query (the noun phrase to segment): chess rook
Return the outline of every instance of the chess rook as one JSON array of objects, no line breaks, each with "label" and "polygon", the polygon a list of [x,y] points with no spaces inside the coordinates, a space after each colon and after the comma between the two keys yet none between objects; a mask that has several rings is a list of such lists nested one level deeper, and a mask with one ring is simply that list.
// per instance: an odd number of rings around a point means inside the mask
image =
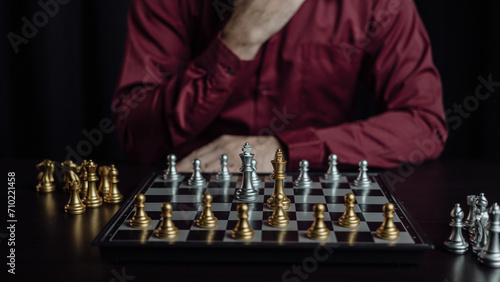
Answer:
[{"label": "chess rook", "polygon": [[101,196],[99,196],[97,189],[97,182],[99,179],[97,176],[97,164],[90,160],[87,165],[87,172],[88,190],[87,195],[84,200],[84,204],[89,208],[94,208],[99,207],[103,204],[103,200]]},{"label": "chess rook", "polygon": [[355,200],[355,195],[351,193],[349,193],[344,196],[345,205],[346,208],[343,214],[339,219],[339,225],[349,228],[354,228],[360,225],[360,218],[358,217],[354,211],[355,204],[356,198]]},{"label": "chess rook", "polygon": [[155,231],[155,235],[157,238],[168,239],[172,239],[178,236],[178,229],[174,224],[172,220],[172,212],[173,208],[172,204],[167,202],[167,203],[162,204],[161,208],[162,214],[162,222],[161,220],[160,225]]},{"label": "chess rook", "polygon": [[309,176],[309,162],[306,160],[302,160],[299,165],[299,170],[300,172],[298,177],[294,183],[294,186],[298,188],[308,188],[312,185],[312,181]]},{"label": "chess rook", "polygon": [[203,209],[199,217],[196,221],[196,225],[199,227],[204,228],[213,228],[217,226],[218,220],[213,213],[211,209],[212,205],[212,201],[213,199],[212,195],[207,193],[207,194],[202,195]]},{"label": "chess rook", "polygon": [[284,202],[284,195],[280,193],[276,197],[276,206],[272,214],[268,219],[268,224],[273,227],[282,228],[287,227],[289,223],[289,218],[284,210],[283,206]]},{"label": "chess rook", "polygon": [[261,182],[257,173],[257,160],[253,159],[252,162],[252,168],[253,170],[251,175],[252,183],[255,189],[260,188]]},{"label": "chess rook", "polygon": [[151,222],[151,218],[149,217],[145,211],[145,206],[146,198],[144,194],[140,193],[135,196],[135,205],[134,205],[136,209],[134,214],[130,220],[129,223],[131,227],[138,228],[145,228],[149,226]]},{"label": "chess rook", "polygon": [[229,181],[231,180],[231,175],[228,169],[228,157],[226,154],[222,154],[220,157],[220,164],[221,168],[219,172],[217,173],[216,178],[218,180],[222,182]]},{"label": "chess rook", "polygon": [[56,187],[54,183],[54,162],[51,160],[46,159],[40,163],[36,165],[36,169],[40,171],[40,172],[37,177],[39,182],[36,186],[36,190],[40,192],[50,192],[54,191]]},{"label": "chess rook", "polygon": [[81,214],[85,212],[87,207],[83,204],[79,194],[80,187],[80,183],[77,179],[76,181],[69,181],[68,183],[70,187],[70,198],[68,202],[65,206],[65,212],[71,214]]},{"label": "chess rook", "polygon": [[271,162],[273,166],[273,174],[269,177],[274,180],[274,188],[271,197],[267,200],[267,204],[269,208],[273,209],[277,206],[276,197],[278,194],[282,194],[284,196],[283,203],[283,207],[285,210],[290,208],[290,199],[286,195],[284,189],[284,180],[286,177],[285,170],[287,161],[283,159],[283,154],[281,149],[277,149],[275,156],[275,160],[272,160]]},{"label": "chess rook", "polygon": [[324,176],[324,179],[329,182],[334,182],[340,180],[340,172],[339,172],[337,167],[338,163],[338,158],[336,154],[331,154],[328,159],[329,159],[329,167],[327,171]]},{"label": "chess rook", "polygon": [[489,210],[489,216],[490,220],[488,240],[485,248],[478,255],[478,260],[482,263],[488,266],[498,268],[500,267],[500,208],[498,203],[494,203]]},{"label": "chess rook", "polygon": [[163,176],[164,180],[171,181],[179,181],[179,175],[176,169],[176,162],[177,160],[176,155],[172,154],[169,154],[167,157],[167,168],[165,171]]},{"label": "chess rook", "polygon": [[252,149],[248,143],[246,143],[242,149],[243,152],[239,155],[242,162],[242,167],[241,165],[240,170],[243,174],[242,181],[240,188],[236,190],[235,194],[237,199],[243,201],[255,201],[259,192],[254,188],[252,181],[252,171],[253,173],[252,161],[255,155],[250,152]]},{"label": "chess rook", "polygon": [[204,185],[206,181],[202,175],[201,172],[201,162],[199,159],[195,159],[193,162],[193,172],[191,176],[188,181],[188,184],[191,186],[195,186],[197,187],[202,186]]},{"label": "chess rook", "polygon": [[365,160],[363,160],[359,162],[359,173],[357,177],[354,181],[354,185],[357,186],[363,187],[364,186],[369,186],[371,183],[367,173],[368,167],[368,162]]},{"label": "chess rook", "polygon": [[452,229],[451,233],[448,239],[444,241],[444,249],[450,252],[458,254],[462,254],[466,252],[469,246],[469,245],[464,238],[462,232],[463,223],[462,220],[464,216],[463,210],[458,203],[457,203],[451,212],[450,215],[452,219],[450,225]]},{"label": "chess rook", "polygon": [[247,204],[239,204],[237,207],[238,217],[238,221],[234,229],[233,229],[231,234],[232,238],[239,240],[248,240],[252,239],[254,235],[254,231],[250,226],[248,220],[248,212],[249,208]]},{"label": "chess rook", "polygon": [[111,167],[109,166],[100,166],[98,169],[99,174],[101,181],[98,190],[99,194],[103,196],[104,197],[108,194],[111,188],[110,175]]},{"label": "chess rook", "polygon": [[115,166],[116,165],[111,165],[110,167],[110,171],[109,175],[111,184],[111,187],[109,191],[104,197],[104,201],[105,203],[114,204],[120,203],[123,201],[124,197],[120,192],[118,188],[118,182],[119,184],[118,175],[118,171]]},{"label": "chess rook", "polygon": [[399,230],[394,223],[393,220],[395,208],[394,204],[390,203],[386,203],[383,207],[383,212],[384,220],[380,227],[377,229],[376,233],[379,238],[387,240],[396,240],[399,236],[400,231]]},{"label": "chess rook", "polygon": [[324,240],[328,238],[330,233],[330,231],[326,226],[324,220],[325,205],[318,203],[313,206],[314,216],[314,220],[312,225],[307,231],[307,237],[308,237],[315,240]]},{"label": "chess rook", "polygon": [[473,227],[475,223],[476,204],[475,206],[475,204],[477,197],[476,195],[468,195],[467,198],[467,204],[469,208],[469,211],[467,216],[463,223],[464,223],[464,228],[469,229]]}]

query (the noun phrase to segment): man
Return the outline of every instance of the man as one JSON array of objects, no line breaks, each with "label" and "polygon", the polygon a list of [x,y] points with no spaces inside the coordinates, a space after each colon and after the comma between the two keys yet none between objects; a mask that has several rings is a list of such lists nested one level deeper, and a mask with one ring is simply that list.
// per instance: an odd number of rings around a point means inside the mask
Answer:
[{"label": "man", "polygon": [[[220,154],[230,155],[230,169],[235,172],[240,162],[237,155],[246,141],[254,148],[260,171],[271,171],[270,162],[277,147],[284,147],[292,171],[296,170],[301,159],[308,159],[312,169],[326,168],[328,154],[336,153],[340,163],[355,164],[366,158],[371,166],[392,167],[404,161],[418,162],[437,157],[442,151],[447,134],[439,75],[433,63],[428,37],[412,0],[237,0],[233,2],[224,0],[142,0],[132,2],[123,70],[113,104],[117,129],[126,152],[130,158],[141,163],[150,163],[173,152],[183,159],[178,163],[178,170],[190,170],[193,158],[201,158],[203,171],[218,171]],[[378,114],[364,121],[352,122],[355,106],[355,89],[359,79],[373,92]]]}]

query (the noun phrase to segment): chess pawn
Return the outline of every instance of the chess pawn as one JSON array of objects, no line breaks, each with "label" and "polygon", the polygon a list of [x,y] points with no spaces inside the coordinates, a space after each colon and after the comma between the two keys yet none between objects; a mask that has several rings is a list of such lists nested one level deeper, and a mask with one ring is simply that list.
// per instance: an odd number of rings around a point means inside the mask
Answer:
[{"label": "chess pawn", "polygon": [[89,208],[94,208],[99,207],[103,204],[103,200],[101,196],[100,197],[97,190],[97,186],[96,184],[99,179],[97,176],[97,164],[90,160],[88,163],[87,168],[87,172],[88,190],[87,195],[84,199],[84,204]]},{"label": "chess pawn", "polygon": [[249,208],[247,204],[239,204],[237,207],[238,217],[239,219],[235,227],[232,231],[232,235],[231,233],[232,238],[239,240],[248,240],[252,239],[254,235],[254,231],[250,226],[248,220],[248,212]]},{"label": "chess pawn", "polygon": [[36,186],[36,190],[40,192],[50,192],[54,191],[56,187],[54,183],[54,162],[48,159],[46,159],[40,163],[36,165],[36,169],[40,171],[40,172],[37,177],[39,182]]},{"label": "chess pawn", "polygon": [[80,182],[78,180],[76,181],[69,181],[68,183],[70,187],[70,198],[68,202],[65,206],[65,211],[66,213],[75,214],[81,214],[85,212],[86,211],[86,207],[82,202],[79,195],[80,186]]},{"label": "chess pawn", "polygon": [[355,203],[355,195],[351,193],[349,193],[344,196],[345,205],[346,208],[343,214],[339,219],[339,224],[344,227],[350,228],[354,228],[360,225],[360,218],[358,217],[354,211]]},{"label": "chess pawn", "polygon": [[463,223],[464,224],[464,228],[469,229],[473,227],[475,223],[475,218],[476,206],[475,204],[477,197],[476,195],[468,195],[467,198],[467,203],[469,207],[469,211],[467,216]]},{"label": "chess pawn", "polygon": [[63,189],[64,192],[69,192],[70,190],[70,186],[69,182],[72,181],[80,181],[79,177],[78,176],[75,171],[76,171],[77,167],[72,160],[66,160],[61,163],[61,164],[63,171],[63,180],[64,184]]},{"label": "chess pawn", "polygon": [[138,228],[144,228],[149,226],[151,222],[151,218],[149,217],[145,211],[145,204],[146,198],[144,194],[140,193],[135,196],[135,206],[136,210],[129,222],[131,227]]},{"label": "chess pawn", "polygon": [[359,162],[359,173],[357,177],[354,181],[354,185],[357,186],[369,186],[371,183],[367,173],[368,167],[368,162],[365,160],[363,160]]},{"label": "chess pawn", "polygon": [[394,223],[393,220],[395,208],[394,204],[390,203],[386,203],[383,207],[384,216],[384,220],[380,227],[377,229],[376,233],[379,238],[387,240],[394,240],[398,238],[399,234],[399,230]]},{"label": "chess pawn", "polygon": [[115,166],[116,165],[111,165],[109,175],[110,181],[111,183],[111,187],[109,191],[104,197],[104,202],[107,203],[113,204],[120,203],[123,201],[124,197],[120,192],[118,188],[118,185],[119,181],[117,175],[118,177],[118,171]]},{"label": "chess pawn", "polygon": [[458,202],[450,213],[452,220],[450,224],[452,228],[451,234],[448,239],[444,241],[444,247],[447,251],[458,254],[462,254],[466,252],[468,248],[469,244],[465,240],[462,234],[462,229],[463,225],[462,220],[464,216],[463,210]]},{"label": "chess pawn", "polygon": [[173,208],[172,204],[167,202],[167,203],[162,204],[161,208],[163,220],[161,221],[160,225],[155,231],[155,236],[159,238],[166,239],[172,239],[178,236],[178,229],[174,224],[172,220],[172,212]]},{"label": "chess pawn", "polygon": [[275,154],[275,159],[271,161],[273,168],[273,174],[269,177],[274,180],[274,186],[273,193],[269,199],[267,200],[267,204],[269,208],[273,209],[277,206],[276,195],[281,194],[284,196],[283,205],[284,210],[289,209],[290,205],[290,199],[286,195],[284,189],[284,179],[286,179],[285,169],[286,167],[287,161],[283,159],[283,154],[281,149],[277,149],[276,156]]},{"label": "chess pawn", "polygon": [[77,171],[80,175],[79,176],[81,184],[81,186],[80,193],[83,198],[85,198],[88,192],[88,179],[87,174],[88,176],[87,169],[88,162],[87,160],[83,160],[79,167],[78,165]]},{"label": "chess pawn", "polygon": [[188,185],[193,186],[204,186],[202,185],[206,182],[202,175],[200,171],[201,169],[201,162],[199,159],[195,159],[193,162],[193,172],[190,178],[189,180],[188,178]]},{"label": "chess pawn", "polygon": [[104,197],[109,194],[109,192],[111,188],[110,179],[110,175],[111,167],[109,166],[100,166],[98,169],[99,174],[101,181],[98,190],[99,194],[103,196]]},{"label": "chess pawn", "polygon": [[296,188],[297,187],[301,187],[307,188],[311,186],[312,182],[312,180],[310,179],[308,171],[309,171],[309,162],[306,160],[301,160],[299,167],[300,172],[298,177],[296,181],[294,183]]},{"label": "chess pawn", "polygon": [[326,226],[324,220],[325,205],[321,204],[315,204],[313,208],[314,214],[314,221],[312,225],[307,231],[307,237],[317,240],[324,240],[328,238],[329,237],[330,231]]},{"label": "chess pawn", "polygon": [[179,175],[176,169],[176,162],[177,160],[176,155],[172,154],[169,154],[167,157],[167,168],[165,171],[164,176],[163,176],[165,180],[172,181],[178,181],[179,179]]},{"label": "chess pawn", "polygon": [[220,157],[220,164],[221,168],[219,172],[217,173],[216,178],[217,180],[223,182],[232,180],[231,179],[231,174],[229,173],[228,166],[228,156],[224,154],[223,153]]},{"label": "chess pawn", "polygon": [[203,208],[203,209],[199,217],[196,221],[196,225],[199,227],[204,228],[213,228],[217,226],[218,220],[213,213],[211,209],[212,205],[212,201],[213,199],[212,195],[207,193],[202,196]]},{"label": "chess pawn", "polygon": [[478,255],[478,260],[482,263],[488,266],[493,267],[500,268],[500,209],[499,204],[495,203],[489,208],[489,217],[490,219],[488,241],[484,249]]},{"label": "chess pawn", "polygon": [[283,208],[284,195],[280,193],[276,197],[277,204],[275,209],[272,214],[268,219],[268,224],[273,227],[283,228],[288,226],[289,222],[289,219]]},{"label": "chess pawn", "polygon": [[252,162],[252,168],[253,170],[251,174],[251,180],[254,188],[260,188],[261,182],[257,173],[257,160],[253,159]]},{"label": "chess pawn", "polygon": [[336,154],[331,154],[329,157],[329,167],[327,171],[324,176],[324,178],[326,181],[333,182],[340,180],[340,174],[337,167],[338,163],[338,158]]}]

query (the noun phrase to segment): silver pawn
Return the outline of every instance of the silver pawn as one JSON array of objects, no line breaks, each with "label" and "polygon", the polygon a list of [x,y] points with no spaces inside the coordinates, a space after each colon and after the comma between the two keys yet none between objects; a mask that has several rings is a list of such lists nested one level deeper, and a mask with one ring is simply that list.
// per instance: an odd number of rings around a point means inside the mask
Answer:
[{"label": "silver pawn", "polygon": [[231,180],[231,174],[229,173],[228,166],[228,156],[224,154],[220,156],[220,162],[221,168],[219,172],[217,173],[216,178],[218,180],[222,182],[229,181]]},{"label": "silver pawn", "polygon": [[176,169],[176,161],[177,159],[175,155],[173,154],[169,154],[167,157],[167,168],[164,173],[163,178],[168,181],[178,181],[179,179],[179,175]]},{"label": "silver pawn", "polygon": [[488,266],[497,268],[500,267],[500,221],[500,208],[498,204],[494,203],[489,210],[490,221],[489,228],[489,234],[487,243],[485,249],[481,251],[478,255],[478,260],[482,263]]},{"label": "silver pawn", "polygon": [[359,163],[359,173],[357,177],[354,181],[354,185],[357,186],[368,186],[371,184],[371,180],[369,178],[367,173],[368,169],[368,162],[365,160],[361,160]]},{"label": "silver pawn", "polygon": [[301,167],[299,168],[300,172],[298,178],[294,181],[295,186],[300,188],[303,187],[310,187],[312,183],[312,179],[311,181],[308,171],[309,171],[309,162],[306,160],[302,160],[299,165]]},{"label": "silver pawn", "polygon": [[489,215],[487,210],[488,202],[486,198],[482,192],[476,200],[477,211],[476,212],[476,221],[472,246],[472,250],[476,253],[482,250],[485,246],[487,239],[487,233],[486,226],[488,222]]},{"label": "silver pawn", "polygon": [[189,180],[188,179],[188,184],[191,186],[204,186],[202,185],[206,182],[202,175],[200,171],[201,169],[201,162],[199,159],[195,159],[193,162],[193,172]]},{"label": "silver pawn", "polygon": [[475,221],[475,217],[476,207],[475,202],[477,198],[477,196],[475,195],[468,195],[467,198],[467,204],[469,207],[469,211],[467,216],[465,220],[464,221],[464,227],[465,229],[469,229],[474,226]]},{"label": "silver pawn", "polygon": [[261,183],[261,182],[257,173],[257,160],[253,159],[252,162],[252,168],[253,170],[251,176],[251,180],[254,187],[255,188],[259,188]]},{"label": "silver pawn", "polygon": [[469,246],[469,245],[464,238],[462,232],[463,223],[462,222],[464,215],[464,213],[458,202],[453,209],[450,214],[452,219],[451,223],[449,224],[452,228],[451,234],[448,239],[444,241],[444,248],[448,251],[457,254],[462,254],[466,252]]},{"label": "silver pawn", "polygon": [[337,164],[338,158],[336,154],[331,154],[329,157],[329,167],[327,171],[324,176],[324,179],[329,182],[334,182],[339,180],[341,175],[340,174],[337,168]]}]

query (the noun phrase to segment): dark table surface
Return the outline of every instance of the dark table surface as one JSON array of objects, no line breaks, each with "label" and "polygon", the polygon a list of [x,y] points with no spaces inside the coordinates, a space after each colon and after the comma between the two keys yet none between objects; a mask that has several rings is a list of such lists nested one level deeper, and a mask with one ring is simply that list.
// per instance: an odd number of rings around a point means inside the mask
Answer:
[{"label": "dark table surface", "polygon": [[[61,184],[54,193],[40,193],[35,190],[37,172],[34,167],[40,160],[4,160],[0,162],[4,191],[0,204],[0,222],[4,227],[0,228],[1,254],[0,281],[5,281],[3,277],[14,278],[18,281],[207,281],[288,281],[292,282],[307,281],[435,281],[445,282],[466,281],[500,281],[500,270],[481,265],[470,251],[464,255],[453,255],[442,250],[442,242],[450,235],[449,214],[455,203],[460,203],[467,213],[466,195],[484,192],[490,203],[500,202],[499,163],[479,161],[438,161],[391,170],[395,176],[396,193],[419,223],[434,245],[434,250],[426,252],[424,260],[420,265],[408,265],[320,264],[315,270],[297,275],[289,275],[283,279],[283,273],[294,270],[294,263],[141,263],[114,263],[101,260],[99,249],[89,245],[118,209],[119,205],[114,206],[106,205],[97,209],[91,209],[79,216],[65,214],[63,206],[68,202],[68,195],[60,191]],[[8,172],[15,172],[16,183],[15,276],[7,273],[8,240],[7,203]],[[152,166],[137,166],[126,163],[117,163],[121,191],[127,197],[151,171],[162,168]],[[98,164],[110,164],[110,162],[97,160]]]}]

